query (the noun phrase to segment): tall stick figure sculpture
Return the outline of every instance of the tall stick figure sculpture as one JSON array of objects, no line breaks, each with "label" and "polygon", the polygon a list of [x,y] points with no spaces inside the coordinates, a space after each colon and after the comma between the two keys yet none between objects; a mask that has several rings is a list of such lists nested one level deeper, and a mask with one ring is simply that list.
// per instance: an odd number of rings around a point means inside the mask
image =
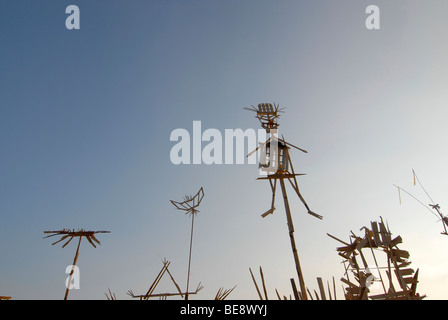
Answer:
[{"label": "tall stick figure sculpture", "polygon": [[196,209],[200,204],[204,196],[204,192],[202,187],[194,197],[186,195],[183,202],[179,202],[170,200],[173,205],[179,210],[185,211],[185,214],[190,214],[192,218],[191,231],[190,239],[189,260],[188,265],[187,282],[187,286],[186,291],[185,300],[188,300],[188,292],[189,286],[190,270],[191,260],[192,246],[193,236],[194,216],[200,211]]},{"label": "tall stick figure sculpture", "polygon": [[307,300],[307,294],[294,237],[294,228],[292,219],[284,180],[287,179],[306,208],[308,213],[317,218],[321,219],[323,217],[311,211],[300,192],[296,178],[296,176],[304,174],[295,174],[289,153],[290,146],[307,154],[307,151],[293,145],[278,137],[278,123],[279,113],[282,112],[278,105],[273,105],[269,103],[260,103],[258,107],[246,108],[245,109],[256,112],[256,118],[260,121],[262,128],[266,130],[267,134],[270,136],[266,142],[262,144],[256,149],[247,155],[249,156],[261,148],[259,168],[266,172],[267,176],[256,179],[265,179],[269,180],[272,193],[272,197],[271,208],[261,215],[264,218],[275,211],[275,196],[277,180],[279,180],[283,196],[289,233],[290,240],[302,295],[302,300]]},{"label": "tall stick figure sculpture", "polygon": [[45,234],[51,234],[43,238],[47,238],[55,236],[62,236],[59,240],[51,244],[54,245],[64,240],[69,239],[63,244],[62,248],[64,248],[70,243],[73,238],[78,237],[79,239],[77,248],[73,263],[71,273],[70,271],[69,279],[64,298],[64,300],[68,300],[68,295],[71,287],[73,275],[74,273],[76,264],[78,259],[80,246],[82,237],[85,237],[94,248],[96,248],[95,242],[100,245],[100,241],[96,238],[94,234],[99,233],[110,233],[110,231],[88,231],[81,229],[76,231],[74,230],[68,230],[65,229],[57,231],[44,231]]}]

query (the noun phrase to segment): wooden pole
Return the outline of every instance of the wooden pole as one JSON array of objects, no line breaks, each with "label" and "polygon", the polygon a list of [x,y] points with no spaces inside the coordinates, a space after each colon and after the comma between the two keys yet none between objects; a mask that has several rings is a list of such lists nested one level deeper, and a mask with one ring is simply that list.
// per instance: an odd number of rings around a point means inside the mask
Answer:
[{"label": "wooden pole", "polygon": [[80,236],[74,260],[72,267],[72,269],[70,273],[69,280],[66,290],[64,300],[67,300],[71,285],[72,285],[72,279],[79,254],[79,252],[82,236]]},{"label": "wooden pole", "polygon": [[170,277],[177,289],[182,298],[183,298],[183,294],[180,288],[169,271],[167,267],[166,270],[168,273]]},{"label": "wooden pole", "polygon": [[280,182],[283,195],[286,214],[290,240],[294,258],[300,286],[303,300],[308,300],[305,284],[301,268],[297,250],[294,237],[294,229],[289,206],[284,180],[280,178]]},{"label": "wooden pole", "polygon": [[290,281],[292,286],[293,292],[295,299],[296,300],[300,300],[297,288],[295,284],[295,282],[293,278],[291,278]]},{"label": "wooden pole", "polygon": [[256,288],[258,295],[260,299],[260,300],[264,300],[263,299],[259,289],[256,281],[252,272],[251,268],[249,268],[249,270],[251,274],[252,279]]},{"label": "wooden pole", "polygon": [[265,296],[265,299],[268,300],[268,298],[265,282],[264,277],[261,266],[260,267],[260,272],[262,283]]},{"label": "wooden pole", "polygon": [[[323,282],[321,277],[317,277],[318,286],[319,286],[321,300],[326,300],[325,290],[324,289]],[[331,298],[330,299],[331,301]]]},{"label": "wooden pole", "polygon": [[149,297],[155,289],[158,284],[166,271],[168,270],[168,266],[169,266],[171,262],[167,261],[162,264],[164,264],[163,267],[154,281],[148,290],[146,294],[147,300]]},{"label": "wooden pole", "polygon": [[447,229],[446,229],[444,216],[442,214],[439,210],[440,208],[438,204],[433,206],[432,206],[438,213],[442,221],[442,222],[445,232],[443,233],[447,234]]},{"label": "wooden pole", "polygon": [[185,300],[188,300],[188,296],[189,282],[190,274],[191,256],[192,248],[193,234],[194,218],[195,214],[193,211],[192,216],[192,221],[191,232],[190,241],[189,258],[188,268],[187,281],[187,286],[186,291]]}]

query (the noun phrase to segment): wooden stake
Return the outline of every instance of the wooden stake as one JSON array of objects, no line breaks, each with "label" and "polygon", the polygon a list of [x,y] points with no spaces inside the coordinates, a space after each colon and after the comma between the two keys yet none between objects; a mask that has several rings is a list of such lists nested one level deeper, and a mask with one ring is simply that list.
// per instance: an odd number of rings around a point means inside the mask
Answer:
[{"label": "wooden stake", "polygon": [[335,279],[333,276],[333,287],[334,295],[334,299],[337,300],[336,292],[336,288]]},{"label": "wooden stake", "polygon": [[72,267],[72,269],[70,273],[68,285],[67,285],[65,294],[64,299],[65,300],[67,300],[71,285],[72,285],[72,279],[74,272],[75,267],[78,259],[80,246],[82,237],[79,237],[79,240],[75,256],[74,261]]},{"label": "wooden stake", "polygon": [[176,287],[182,298],[183,298],[183,296],[182,292],[180,288],[176,282],[168,269],[167,267],[166,270],[168,273],[172,281]]},{"label": "wooden stake", "polygon": [[158,284],[166,271],[170,263],[169,261],[166,261],[162,264],[164,264],[161,270],[154,281],[151,285],[147,292],[145,296],[149,297],[155,289]]},{"label": "wooden stake", "polygon": [[258,295],[260,299],[260,300],[264,300],[263,299],[257,284],[252,272],[251,268],[249,268],[251,275],[253,281],[257,291]]},{"label": "wooden stake", "polygon": [[260,272],[262,283],[265,296],[265,299],[268,300],[267,290],[266,289],[265,282],[262,269],[260,265]]},{"label": "wooden stake", "polygon": [[281,300],[281,298],[279,294],[277,289],[275,289],[277,297],[278,297],[278,300]]},{"label": "wooden stake", "polygon": [[297,289],[295,282],[293,278],[290,279],[290,280],[292,287],[294,296],[296,300],[300,300],[300,299]]},{"label": "wooden stake", "polygon": [[191,233],[190,241],[189,258],[188,271],[187,280],[187,284],[185,300],[188,300],[188,296],[189,282],[190,274],[191,256],[192,248],[193,234],[194,218],[195,214],[193,212],[192,216],[192,220]]},{"label": "wooden stake", "polygon": [[286,214],[289,232],[289,235],[292,249],[294,258],[300,286],[303,300],[308,300],[306,290],[305,284],[301,268],[297,250],[294,237],[294,229],[289,206],[284,180],[280,178],[280,183],[283,195]]},{"label": "wooden stake", "polygon": [[306,290],[308,293],[311,300],[314,300],[311,293],[308,288]]},{"label": "wooden stake", "polygon": [[318,277],[317,276],[317,280],[320,292],[321,298],[321,300],[326,300],[325,290],[323,284],[322,278]]},{"label": "wooden stake", "polygon": [[329,300],[333,300],[332,297],[330,287],[329,281],[327,279],[327,288],[329,296]]}]

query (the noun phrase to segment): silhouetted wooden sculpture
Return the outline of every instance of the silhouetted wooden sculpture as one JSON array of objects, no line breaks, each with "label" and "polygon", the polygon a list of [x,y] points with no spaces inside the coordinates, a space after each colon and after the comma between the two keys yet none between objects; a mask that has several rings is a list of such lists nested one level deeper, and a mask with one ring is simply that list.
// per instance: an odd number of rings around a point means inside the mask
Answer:
[{"label": "silhouetted wooden sculpture", "polygon": [[68,300],[68,296],[72,283],[72,279],[75,267],[78,259],[80,246],[82,237],[85,237],[92,246],[96,248],[95,243],[100,244],[100,242],[95,236],[95,234],[102,233],[110,233],[110,231],[87,231],[83,229],[75,230],[70,230],[65,229],[57,231],[44,231],[44,234],[51,234],[43,238],[47,238],[55,236],[62,236],[59,240],[51,244],[54,245],[62,241],[67,240],[63,245],[62,248],[64,248],[70,243],[73,238],[79,238],[76,252],[72,266],[72,269],[69,276],[69,279],[64,298],[64,300]]},{"label": "silhouetted wooden sculpture", "polygon": [[294,237],[294,228],[291,216],[288,198],[284,181],[288,180],[309,214],[321,220],[322,216],[317,214],[311,210],[300,192],[296,177],[304,174],[295,174],[288,149],[292,147],[305,153],[308,151],[286,142],[284,138],[278,138],[278,123],[279,113],[283,112],[278,105],[267,103],[260,103],[257,108],[243,108],[256,113],[256,117],[260,122],[262,127],[270,137],[256,149],[247,155],[248,156],[259,150],[261,151],[259,168],[267,174],[265,177],[258,178],[258,180],[268,180],[270,184],[272,195],[271,208],[261,215],[264,218],[275,211],[275,194],[277,185],[277,181],[279,181],[283,196],[284,203],[291,245],[301,290],[301,295],[303,300],[307,300],[307,294]]},{"label": "silhouetted wooden sculpture", "polygon": [[[428,207],[421,201],[413,195],[407,191],[396,185],[393,185],[398,188],[398,192],[400,204],[401,204],[401,193],[399,192],[403,191],[409,195],[417,201],[434,215],[438,218],[438,220],[442,222],[443,229],[444,229],[441,233],[441,234],[446,235],[448,235],[448,229],[447,231],[448,223],[448,217],[444,216],[441,211],[439,204],[435,203],[421,183],[416,174],[414,170],[412,169],[413,174],[414,186],[416,185],[416,182],[418,182],[420,186],[428,197],[431,202]],[[429,208],[430,207],[438,213],[436,213]]]},{"label": "silhouetted wooden sculpture", "polygon": [[195,196],[190,196],[186,195],[184,198],[184,201],[180,202],[170,200],[171,202],[177,209],[185,212],[185,214],[189,214],[192,218],[191,231],[190,241],[189,258],[187,278],[187,286],[185,296],[185,300],[188,300],[188,295],[190,272],[191,259],[192,247],[193,236],[194,216],[200,211],[196,209],[200,204],[204,196],[203,188],[200,189]]},{"label": "silhouetted wooden sculpture", "polygon": [[[145,295],[135,295],[130,289],[127,294],[133,298],[137,298],[141,300],[146,300],[156,297],[160,299],[165,299],[172,296],[180,296],[182,297],[193,294],[197,294],[204,287],[199,283],[197,289],[193,292],[188,292],[188,289],[186,292],[182,292],[179,286],[174,279],[173,275],[170,272],[168,268],[171,262],[165,259],[163,262],[163,266],[161,270],[149,288]],[[172,293],[154,293],[155,289],[166,272],[175,286],[178,292]]]}]

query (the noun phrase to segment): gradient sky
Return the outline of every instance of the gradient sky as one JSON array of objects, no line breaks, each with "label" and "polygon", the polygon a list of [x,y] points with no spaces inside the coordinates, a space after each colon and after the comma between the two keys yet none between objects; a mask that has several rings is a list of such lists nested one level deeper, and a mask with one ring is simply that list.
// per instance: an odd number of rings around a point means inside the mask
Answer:
[{"label": "gradient sky", "polygon": [[[76,247],[73,243],[63,249],[44,237],[43,231],[70,228],[112,231],[98,237],[102,244],[95,249],[83,242],[78,262],[81,288],[70,292],[70,299],[104,299],[109,287],[119,299],[131,299],[126,293],[144,294],[160,270],[164,257],[171,262],[170,271],[184,290],[186,282],[191,218],[175,210],[169,200],[179,200],[203,187],[206,193],[195,222],[190,290],[201,281],[205,288],[191,299],[213,299],[219,288],[236,288],[228,299],[259,299],[249,273],[250,267],[260,281],[258,270],[262,266],[270,297],[292,294],[289,279],[296,276],[281,196],[277,193],[277,212],[263,220],[259,215],[270,208],[271,192],[267,181],[257,181],[257,165],[172,165],[170,133],[179,127],[191,131],[194,120],[202,121],[202,129],[260,128],[252,113],[242,109],[263,102],[276,102],[287,111],[280,119],[280,132],[292,143],[308,150],[308,154],[292,150],[295,172],[308,174],[298,178],[301,191],[313,211],[325,216],[322,221],[310,216],[288,187],[297,246],[307,287],[317,289],[316,276],[331,281],[334,276],[342,299],[341,279],[344,270],[336,250],[340,244],[325,234],[329,233],[347,241],[351,231],[360,235],[359,229],[383,217],[394,234],[403,236],[401,248],[409,251],[413,269],[420,269],[418,292],[432,299],[446,299],[448,237],[441,235],[442,224],[415,200],[403,193],[401,206],[395,183],[429,204],[423,189],[413,185],[412,168],[443,212],[448,189],[447,110],[448,2],[435,0],[365,1],[234,0],[142,1],[100,1],[0,0],[0,294],[19,299],[62,299],[65,289],[65,268],[72,263]],[[380,7],[381,30],[367,30],[365,8],[372,3]],[[76,4],[81,12],[81,30],[66,30],[66,6]],[[156,292],[174,292],[174,285],[164,279]]]}]

